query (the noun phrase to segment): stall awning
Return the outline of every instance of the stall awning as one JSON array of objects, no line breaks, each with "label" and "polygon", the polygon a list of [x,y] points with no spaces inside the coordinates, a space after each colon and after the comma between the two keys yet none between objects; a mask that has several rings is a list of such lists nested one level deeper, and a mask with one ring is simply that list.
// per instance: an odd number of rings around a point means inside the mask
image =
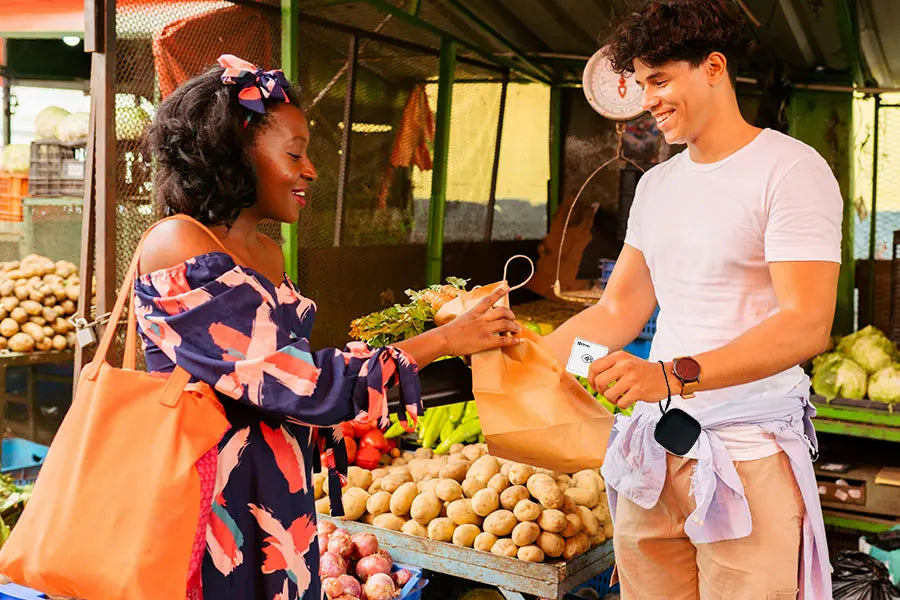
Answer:
[{"label": "stall awning", "polygon": [[84,0],[42,0],[38,2],[34,0],[3,0],[0,4],[0,37],[59,37],[63,35],[82,35],[84,30]]}]

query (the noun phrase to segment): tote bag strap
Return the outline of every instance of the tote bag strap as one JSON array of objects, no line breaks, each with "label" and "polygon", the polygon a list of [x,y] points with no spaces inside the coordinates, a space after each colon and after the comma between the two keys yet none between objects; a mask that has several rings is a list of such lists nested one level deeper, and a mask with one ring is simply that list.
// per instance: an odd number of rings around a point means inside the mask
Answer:
[{"label": "tote bag strap", "polygon": [[[216,243],[223,252],[235,259],[233,253],[227,250],[215,234],[201,223],[186,215],[180,214],[162,219],[150,227],[143,235],[136,248],[130,265],[120,289],[107,326],[101,339],[94,358],[85,368],[85,376],[92,379],[96,377],[101,364],[105,361],[119,324],[126,301],[130,301],[123,361],[123,367],[127,369],[134,369],[136,362],[137,341],[136,328],[136,316],[133,304],[133,290],[139,266],[143,245],[149,234],[156,226],[168,221],[178,220],[190,222],[203,231]],[[176,379],[183,380],[183,374],[179,373]],[[176,366],[175,372],[182,370]],[[183,384],[186,385],[190,376]]]}]

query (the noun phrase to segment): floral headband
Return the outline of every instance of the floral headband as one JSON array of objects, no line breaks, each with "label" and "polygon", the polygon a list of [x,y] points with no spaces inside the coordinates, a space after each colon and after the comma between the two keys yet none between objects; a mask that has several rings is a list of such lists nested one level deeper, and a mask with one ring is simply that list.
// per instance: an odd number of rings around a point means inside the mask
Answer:
[{"label": "floral headband", "polygon": [[239,103],[250,112],[244,122],[245,129],[252,118],[253,114],[266,114],[264,99],[273,99],[291,103],[286,91],[290,86],[282,70],[273,70],[265,71],[249,62],[230,54],[223,54],[217,60],[218,64],[225,69],[221,77],[222,83],[226,85],[236,85],[241,87],[238,97]]}]

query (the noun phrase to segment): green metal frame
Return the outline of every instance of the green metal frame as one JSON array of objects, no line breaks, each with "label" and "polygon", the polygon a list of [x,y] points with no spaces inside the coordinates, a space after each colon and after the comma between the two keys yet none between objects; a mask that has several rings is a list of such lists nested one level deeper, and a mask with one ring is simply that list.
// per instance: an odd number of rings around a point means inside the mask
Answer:
[{"label": "green metal frame", "polygon": [[867,313],[871,323],[875,317],[875,253],[877,229],[877,199],[880,126],[879,121],[881,106],[881,98],[879,94],[874,94],[873,148],[872,178],[871,193],[870,223],[869,240],[869,262],[867,287],[868,299]]},{"label": "green metal frame", "polygon": [[426,282],[430,285],[440,283],[442,271],[442,258],[447,179],[448,175],[450,127],[453,87],[455,75],[457,42],[453,39],[444,37],[441,42],[441,50],[439,67],[438,98],[435,119],[435,131],[431,197],[429,215],[429,230],[427,244]]},{"label": "green metal frame", "polygon": [[825,525],[835,527],[872,533],[881,533],[890,530],[894,525],[883,523],[878,523],[850,517],[839,516],[831,514],[824,514],[823,516]]},{"label": "green metal frame", "polygon": [[[299,79],[299,26],[300,0],[281,0],[281,67],[289,81],[296,83]],[[298,227],[296,222],[282,224],[281,230],[282,236],[282,247],[285,258],[285,271],[293,281],[297,281],[299,264],[298,243]]]},{"label": "green metal frame", "polygon": [[863,64],[861,58],[858,26],[856,17],[857,13],[856,0],[836,0],[834,6],[836,19],[842,44],[846,50],[848,60],[850,64],[853,83],[859,86],[865,86],[865,76]]},{"label": "green metal frame", "polygon": [[551,88],[550,105],[550,144],[549,153],[550,167],[548,187],[548,229],[560,205],[562,151],[563,144],[562,123],[562,90],[560,86],[555,85]]}]

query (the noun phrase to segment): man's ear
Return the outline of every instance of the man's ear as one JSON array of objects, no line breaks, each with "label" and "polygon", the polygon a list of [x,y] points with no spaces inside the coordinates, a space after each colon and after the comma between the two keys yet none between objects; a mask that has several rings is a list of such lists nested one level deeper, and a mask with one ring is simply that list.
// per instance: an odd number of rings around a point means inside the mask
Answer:
[{"label": "man's ear", "polygon": [[704,62],[702,66],[705,72],[708,83],[712,86],[718,85],[723,79],[728,79],[727,64],[727,58],[720,52],[716,51],[711,53]]}]

